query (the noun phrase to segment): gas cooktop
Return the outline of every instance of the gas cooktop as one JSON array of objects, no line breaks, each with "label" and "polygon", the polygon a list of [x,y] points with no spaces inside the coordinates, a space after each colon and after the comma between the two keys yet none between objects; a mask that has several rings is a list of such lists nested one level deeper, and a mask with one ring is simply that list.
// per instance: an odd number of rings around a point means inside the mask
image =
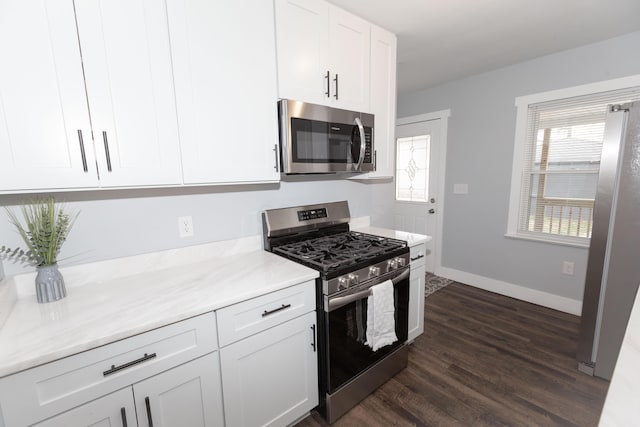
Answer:
[{"label": "gas cooktop", "polygon": [[273,252],[279,254],[325,273],[332,272],[367,261],[374,261],[382,257],[386,257],[397,254],[398,250],[402,251],[408,245],[403,241],[352,231],[347,231],[341,233],[333,234],[284,244],[273,248]]}]

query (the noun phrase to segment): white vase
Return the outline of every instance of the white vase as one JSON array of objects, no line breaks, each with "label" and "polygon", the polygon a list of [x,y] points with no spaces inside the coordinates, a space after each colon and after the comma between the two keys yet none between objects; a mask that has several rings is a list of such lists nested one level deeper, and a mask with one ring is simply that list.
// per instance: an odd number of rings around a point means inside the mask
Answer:
[{"label": "white vase", "polygon": [[57,264],[37,266],[37,274],[35,279],[37,299],[38,303],[46,303],[60,300],[66,296],[66,290],[63,277],[59,271]]}]

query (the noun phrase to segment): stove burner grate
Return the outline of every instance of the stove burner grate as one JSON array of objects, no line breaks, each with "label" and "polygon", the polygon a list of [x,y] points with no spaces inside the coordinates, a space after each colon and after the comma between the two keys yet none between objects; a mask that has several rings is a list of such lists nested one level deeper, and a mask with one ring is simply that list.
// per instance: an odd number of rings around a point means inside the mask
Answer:
[{"label": "stove burner grate", "polygon": [[406,246],[406,242],[402,241],[358,232],[349,231],[341,233],[284,244],[274,248],[274,251],[291,259],[296,260],[325,272],[330,271],[371,259]]}]

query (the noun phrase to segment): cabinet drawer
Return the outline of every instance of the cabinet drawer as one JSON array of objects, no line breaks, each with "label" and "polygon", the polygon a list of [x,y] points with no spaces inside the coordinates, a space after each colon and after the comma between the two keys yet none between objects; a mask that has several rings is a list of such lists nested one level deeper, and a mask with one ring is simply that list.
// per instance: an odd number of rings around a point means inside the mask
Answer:
[{"label": "cabinet drawer", "polygon": [[7,425],[27,425],[62,412],[188,361],[217,349],[215,316],[212,312],[163,327],[71,356],[0,379],[0,411],[4,416]]},{"label": "cabinet drawer", "polygon": [[410,255],[411,259],[410,263],[411,269],[413,269],[425,265],[426,245],[424,244],[420,244],[410,248]]},{"label": "cabinet drawer", "polygon": [[219,346],[224,346],[309,312],[315,310],[315,281],[310,281],[230,306],[217,311]]}]

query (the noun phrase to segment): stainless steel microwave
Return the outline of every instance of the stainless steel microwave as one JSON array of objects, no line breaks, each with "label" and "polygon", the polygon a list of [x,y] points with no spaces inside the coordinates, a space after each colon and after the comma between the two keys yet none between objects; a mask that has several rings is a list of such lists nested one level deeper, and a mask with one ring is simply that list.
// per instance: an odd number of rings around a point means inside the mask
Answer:
[{"label": "stainless steel microwave", "polygon": [[341,173],[356,173],[373,171],[375,164],[374,139],[374,115],[370,114],[339,109],[291,100],[280,100],[278,104],[280,145],[282,172],[286,174]]}]

